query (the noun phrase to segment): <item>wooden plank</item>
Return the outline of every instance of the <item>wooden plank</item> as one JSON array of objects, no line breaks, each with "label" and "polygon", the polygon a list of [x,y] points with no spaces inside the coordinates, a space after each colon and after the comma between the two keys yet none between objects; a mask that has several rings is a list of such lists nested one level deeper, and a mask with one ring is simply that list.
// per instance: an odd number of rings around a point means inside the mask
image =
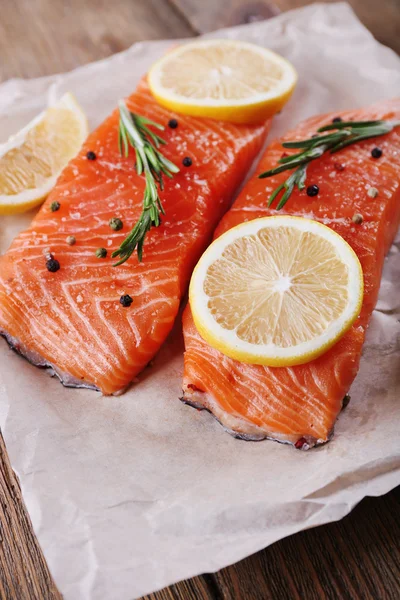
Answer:
[{"label": "wooden plank", "polygon": [[33,531],[30,519],[24,506],[19,485],[15,475],[11,468],[5,448],[3,437],[0,432],[0,599],[5,600],[26,600],[30,599],[51,600],[61,600],[61,596],[54,585],[46,563]]},{"label": "wooden plank", "polygon": [[0,32],[0,81],[13,77],[21,77],[30,78],[70,70],[85,63],[103,58],[128,47],[138,40],[194,36],[195,32],[182,15],[163,0],[111,0],[90,0],[83,2],[79,0],[2,0],[1,5]]},{"label": "wooden plank", "polygon": [[360,600],[393,599],[399,597],[400,583],[400,487],[380,499],[366,498],[351,514],[341,521],[303,532],[280,541],[263,551],[217,573],[215,577],[225,600],[233,596],[236,600],[266,600],[270,599],[291,600],[299,599],[318,600],[325,598],[345,598],[349,600]]},{"label": "wooden plank", "polygon": [[[276,0],[272,1],[264,0],[201,0],[171,0],[194,29],[204,33],[221,27],[245,23],[266,18],[280,11],[286,11],[313,3],[314,0]],[[400,53],[400,0],[349,0],[349,2],[360,19],[378,40]],[[329,2],[335,2],[338,0],[325,0]]]}]

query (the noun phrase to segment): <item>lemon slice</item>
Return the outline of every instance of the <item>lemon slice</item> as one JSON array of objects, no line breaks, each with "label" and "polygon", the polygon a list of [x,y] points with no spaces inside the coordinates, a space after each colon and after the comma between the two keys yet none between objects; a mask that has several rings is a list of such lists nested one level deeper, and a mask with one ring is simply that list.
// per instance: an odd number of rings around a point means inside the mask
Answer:
[{"label": "lemon slice", "polygon": [[308,362],[328,350],[349,328],[360,313],[363,296],[363,277],[361,265],[355,253],[343,238],[320,222],[297,217],[277,216],[258,219],[238,225],[215,240],[205,252],[196,267],[191,280],[189,298],[195,324],[200,334],[209,344],[228,356],[242,362],[272,366],[289,366]]},{"label": "lemon slice", "polygon": [[252,123],[264,120],[279,111],[291,96],[297,81],[297,75],[293,66],[282,57],[262,47],[244,42],[229,40],[202,40],[182,45],[171,51],[153,65],[147,77],[152,93],[160,104],[174,111],[195,116],[206,117],[240,123]]},{"label": "lemon slice", "polygon": [[86,117],[72,94],[67,93],[55,104],[39,115],[26,126],[4,144],[0,144],[0,214],[11,214],[25,211],[41,203],[53,187],[59,174],[69,160],[77,154],[88,133],[88,127]]}]

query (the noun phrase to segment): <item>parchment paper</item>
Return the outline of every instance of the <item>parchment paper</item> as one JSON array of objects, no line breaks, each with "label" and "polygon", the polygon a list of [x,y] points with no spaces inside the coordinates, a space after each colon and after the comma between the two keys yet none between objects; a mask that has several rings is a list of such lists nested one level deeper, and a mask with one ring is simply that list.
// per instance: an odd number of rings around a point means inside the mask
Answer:
[{"label": "parchment paper", "polygon": [[[182,366],[182,348],[180,323],[154,362],[129,393],[117,398],[104,398],[92,391],[64,389],[59,382],[12,353],[2,341],[0,345],[0,422],[13,465],[21,479],[23,494],[36,532],[58,586],[67,600],[128,600],[201,572],[218,570],[294,532],[342,518],[366,495],[381,495],[400,483],[399,401],[400,387],[400,244],[393,246],[386,264],[378,307],[373,317],[359,374],[351,390],[352,402],[339,419],[332,443],[305,453],[272,442],[246,443],[231,438],[211,417],[179,403]],[[211,34],[251,41],[271,47],[293,61],[301,76],[293,100],[275,121],[274,135],[313,113],[361,106],[400,94],[400,60],[392,51],[378,44],[345,4],[314,5],[262,22]],[[122,97],[133,90],[140,76],[173,42],[138,43],[125,52],[67,74],[28,81],[12,80],[0,86],[0,135],[5,138],[44,107],[48,93],[57,96],[70,89],[88,112],[91,127],[100,122]],[[1,247],[4,251],[14,234],[31,220],[32,214],[17,218],[1,219]]]}]

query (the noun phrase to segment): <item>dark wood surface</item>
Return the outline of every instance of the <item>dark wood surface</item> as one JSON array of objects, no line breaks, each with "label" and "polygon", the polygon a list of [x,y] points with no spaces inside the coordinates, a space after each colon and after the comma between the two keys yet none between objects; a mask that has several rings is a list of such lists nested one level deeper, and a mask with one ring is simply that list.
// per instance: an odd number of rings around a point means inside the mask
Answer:
[{"label": "dark wood surface", "polygon": [[[286,538],[263,551],[215,574],[207,574],[175,585],[145,597],[149,600],[308,600],[337,599],[396,600],[400,598],[400,487],[385,496],[377,499],[367,498],[347,517],[341,521]],[[122,50],[139,40],[192,36],[219,27],[266,18],[285,10],[309,4],[310,0],[275,0],[274,4],[264,1],[222,0],[0,0],[0,81],[13,77],[34,77],[67,70]],[[18,483],[10,466],[3,439],[0,435],[0,600],[60,600],[61,596],[52,580],[23,503]],[[400,52],[400,0],[353,0],[349,3],[378,40]]]}]

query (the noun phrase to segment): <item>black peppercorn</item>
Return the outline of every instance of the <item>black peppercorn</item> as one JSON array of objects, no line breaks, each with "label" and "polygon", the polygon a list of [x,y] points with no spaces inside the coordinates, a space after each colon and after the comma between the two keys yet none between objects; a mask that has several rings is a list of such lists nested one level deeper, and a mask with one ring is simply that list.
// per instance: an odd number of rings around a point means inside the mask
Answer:
[{"label": "black peppercorn", "polygon": [[192,159],[189,157],[185,157],[182,162],[182,164],[186,167],[190,167],[192,164]]},{"label": "black peppercorn", "polygon": [[131,296],[127,294],[120,297],[120,302],[123,307],[128,307],[132,304],[133,300]]},{"label": "black peppercorn", "polygon": [[168,125],[171,129],[176,129],[178,127],[178,123],[177,119],[173,119],[175,118],[169,120]]},{"label": "black peppercorn", "polygon": [[314,184],[307,187],[307,195],[311,197],[317,196],[319,192],[319,188],[318,186]]},{"label": "black peppercorn", "polygon": [[107,250],[104,248],[97,248],[95,252],[95,256],[98,258],[105,258],[107,255]]},{"label": "black peppercorn", "polygon": [[371,152],[371,156],[376,159],[380,158],[382,156],[383,152],[381,148],[377,147],[374,147]]},{"label": "black peppercorn", "polygon": [[60,203],[57,201],[53,201],[50,206],[50,208],[51,212],[55,212],[59,210],[60,208]]},{"label": "black peppercorn", "polygon": [[346,408],[348,405],[351,399],[350,395],[348,394],[346,394],[343,399],[342,404],[342,410]]},{"label": "black peppercorn", "polygon": [[60,262],[52,257],[46,261],[46,267],[49,272],[55,272],[59,270],[60,268]]},{"label": "black peppercorn", "polygon": [[109,224],[110,228],[116,231],[118,231],[123,228],[123,222],[118,218],[114,217],[110,219]]},{"label": "black peppercorn", "polygon": [[95,152],[91,151],[88,151],[86,155],[87,159],[92,161],[96,160],[97,157],[96,156]]}]

